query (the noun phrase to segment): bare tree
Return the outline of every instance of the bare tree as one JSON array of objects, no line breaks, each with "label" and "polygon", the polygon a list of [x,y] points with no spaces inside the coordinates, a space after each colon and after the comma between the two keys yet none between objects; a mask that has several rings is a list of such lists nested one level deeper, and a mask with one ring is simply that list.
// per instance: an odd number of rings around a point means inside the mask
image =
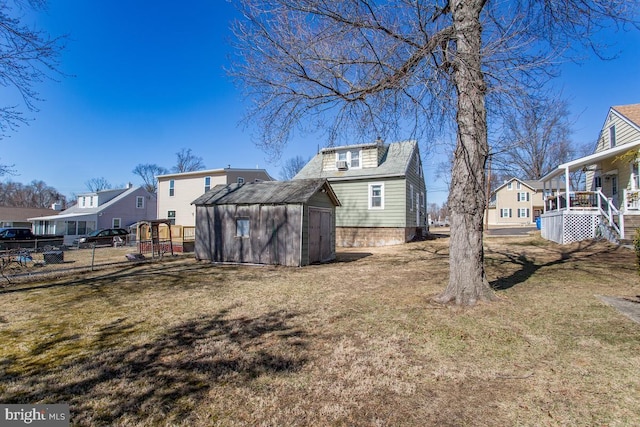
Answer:
[{"label": "bare tree", "polygon": [[515,108],[506,112],[503,118],[503,133],[498,143],[492,149],[495,153],[493,157],[495,167],[510,175],[523,179],[540,179],[559,164],[571,160],[580,149],[570,140],[571,128],[567,103],[562,99],[555,97],[551,99],[523,99],[521,108]]},{"label": "bare tree", "polygon": [[301,156],[298,155],[285,161],[280,174],[280,178],[283,180],[290,180],[309,162],[306,160]]},{"label": "bare tree", "polygon": [[410,133],[417,137],[424,136],[455,114],[456,139],[448,204],[451,222],[449,284],[436,301],[469,304],[495,298],[485,275],[483,257],[483,215],[486,197],[485,168],[489,152],[487,114],[498,114],[553,76],[560,57],[580,42],[597,49],[589,37],[605,23],[636,22],[639,0],[438,0],[431,2],[404,0],[380,2],[372,0],[241,0],[243,19],[235,28],[239,58],[231,72],[254,101],[255,108],[248,113],[248,118],[261,125],[261,146],[271,152],[279,152],[295,130],[326,129],[329,143],[339,135],[359,135],[367,140]]},{"label": "bare tree", "polygon": [[159,166],[155,164],[138,164],[131,173],[137,175],[143,180],[144,184],[144,188],[151,193],[157,193],[157,176],[162,175],[169,173],[169,170],[163,167]]},{"label": "bare tree", "polygon": [[20,207],[49,208],[55,203],[59,202],[65,205],[66,201],[66,197],[60,193],[54,188],[41,181],[34,180],[30,184],[26,185],[10,181],[4,183],[0,183],[0,206]]},{"label": "bare tree", "polygon": [[173,172],[178,173],[188,172],[201,170],[206,169],[202,158],[194,155],[191,149],[182,148],[177,154],[176,152],[177,160],[176,165],[172,169]]},{"label": "bare tree", "polygon": [[90,192],[98,192],[104,190],[111,189],[112,185],[103,177],[98,178],[92,178],[85,182],[85,185]]},{"label": "bare tree", "polygon": [[[63,47],[64,37],[53,38],[44,32],[36,30],[31,26],[25,23],[23,19],[24,12],[23,7],[27,5],[35,9],[44,8],[45,0],[10,1],[0,1],[0,85],[3,89],[5,105],[0,105],[0,140],[9,132],[16,129],[22,124],[27,123],[28,119],[23,112],[24,108],[33,113],[38,110],[36,105],[41,99],[36,89],[37,84],[58,73],[58,57]],[[5,166],[0,166],[0,175],[11,172],[11,167]],[[17,99],[14,105],[7,99]]]}]

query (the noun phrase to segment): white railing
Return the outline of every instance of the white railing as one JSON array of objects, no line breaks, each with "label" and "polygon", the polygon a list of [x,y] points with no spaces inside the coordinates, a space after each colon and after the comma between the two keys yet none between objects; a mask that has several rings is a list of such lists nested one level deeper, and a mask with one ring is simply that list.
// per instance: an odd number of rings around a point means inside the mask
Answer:
[{"label": "white railing", "polygon": [[640,210],[640,190],[629,190],[625,189],[623,192],[623,199],[625,202],[625,211],[635,211]]},{"label": "white railing", "polygon": [[[547,226],[564,228],[564,223],[566,219],[563,215],[557,219],[563,218],[559,224],[550,220],[556,216],[547,214],[560,213],[567,214],[571,213],[598,216],[600,216],[605,225],[609,227],[622,239],[624,238],[624,216],[615,206],[612,199],[605,196],[600,190],[594,191],[569,192],[568,203],[567,202],[567,193],[561,193],[549,198],[545,201],[546,214],[545,212]],[[577,223],[573,225],[579,228],[583,226]],[[549,239],[556,241],[553,237]],[[543,232],[543,237],[547,238]]]},{"label": "white railing", "polygon": [[[608,198],[599,190],[596,192],[597,196],[597,205],[601,215],[605,218],[605,220],[608,224],[618,235],[622,240],[624,237],[624,215],[617,209],[613,203],[612,198]],[[614,221],[614,217],[617,217],[618,222],[617,223]]]}]

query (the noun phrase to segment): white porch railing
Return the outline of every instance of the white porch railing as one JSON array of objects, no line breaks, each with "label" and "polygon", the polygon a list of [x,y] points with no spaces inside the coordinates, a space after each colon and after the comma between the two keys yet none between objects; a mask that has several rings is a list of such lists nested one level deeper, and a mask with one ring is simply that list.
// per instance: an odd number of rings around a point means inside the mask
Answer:
[{"label": "white porch railing", "polygon": [[615,238],[603,227],[611,229],[620,239],[624,239],[624,216],[615,206],[611,198],[607,198],[601,191],[591,192],[569,192],[568,204],[566,193],[561,193],[545,200],[545,212],[541,217],[542,237],[560,243],[566,243],[602,236],[611,239]]},{"label": "white porch railing", "polygon": [[623,192],[623,199],[625,202],[625,211],[640,211],[640,190],[629,190],[625,189]]}]

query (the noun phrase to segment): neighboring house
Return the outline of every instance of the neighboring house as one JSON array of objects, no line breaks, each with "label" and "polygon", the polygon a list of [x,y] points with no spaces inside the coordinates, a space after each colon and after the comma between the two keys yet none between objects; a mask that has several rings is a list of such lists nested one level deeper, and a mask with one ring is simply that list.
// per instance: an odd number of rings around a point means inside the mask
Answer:
[{"label": "neighboring house", "polygon": [[409,141],[384,144],[381,140],[374,143],[327,148],[322,149],[293,179],[323,178],[328,180],[342,205],[336,209],[336,246],[378,246],[403,243],[428,233],[426,205],[426,189],[420,155],[417,142]]},{"label": "neighboring house", "polygon": [[257,181],[274,181],[265,169],[242,169],[226,168],[221,169],[169,174],[158,176],[157,210],[158,218],[169,219],[175,225],[195,227],[195,207],[190,203],[216,185],[225,185],[233,183],[245,183]]},{"label": "neighboring house", "polygon": [[34,224],[33,230],[37,234],[47,234],[64,235],[64,244],[71,245],[74,239],[84,236],[92,231],[105,228],[126,228],[141,220],[156,218],[156,196],[142,188],[129,185],[127,188],[106,190],[95,192],[80,193],[77,197],[77,204],[55,215],[41,216],[29,218]]},{"label": "neighboring house", "polygon": [[51,215],[59,213],[59,204],[55,204],[53,208],[32,208],[10,207],[0,207],[0,227],[24,227],[32,229],[32,223],[29,218],[37,216]]},{"label": "neighboring house", "polygon": [[[506,181],[492,192],[490,203],[486,213],[487,225],[533,225],[542,213],[544,205],[543,198],[543,187],[542,182],[535,180],[521,180],[515,177]],[[549,190],[547,196],[552,194]]]},{"label": "neighboring house", "polygon": [[340,204],[328,182],[322,178],[281,182],[253,182],[216,186],[193,202],[196,208],[195,259],[219,262],[273,264],[292,266],[302,266],[317,262],[325,262],[335,259],[335,210]]},{"label": "neighboring house", "polygon": [[640,226],[640,176],[639,169],[640,157],[637,152],[640,147],[640,104],[611,107],[604,122],[593,154],[559,165],[557,169],[541,179],[544,188],[570,188],[571,173],[580,170],[585,171],[586,181],[585,191],[570,192],[567,198],[566,192],[559,191],[557,196],[546,201],[545,212],[542,216],[542,236],[553,241],[564,243],[602,236],[614,241],[633,239],[634,229]]}]

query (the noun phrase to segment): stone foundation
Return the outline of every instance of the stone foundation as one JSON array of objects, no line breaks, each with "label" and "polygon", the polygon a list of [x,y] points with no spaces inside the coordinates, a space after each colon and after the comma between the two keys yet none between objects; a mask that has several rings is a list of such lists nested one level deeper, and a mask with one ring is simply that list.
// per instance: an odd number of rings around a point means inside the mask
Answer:
[{"label": "stone foundation", "polygon": [[336,227],[336,246],[341,247],[370,247],[402,244],[412,240],[417,237],[422,237],[427,234],[426,230],[422,228],[411,227],[407,228],[355,227]]}]

